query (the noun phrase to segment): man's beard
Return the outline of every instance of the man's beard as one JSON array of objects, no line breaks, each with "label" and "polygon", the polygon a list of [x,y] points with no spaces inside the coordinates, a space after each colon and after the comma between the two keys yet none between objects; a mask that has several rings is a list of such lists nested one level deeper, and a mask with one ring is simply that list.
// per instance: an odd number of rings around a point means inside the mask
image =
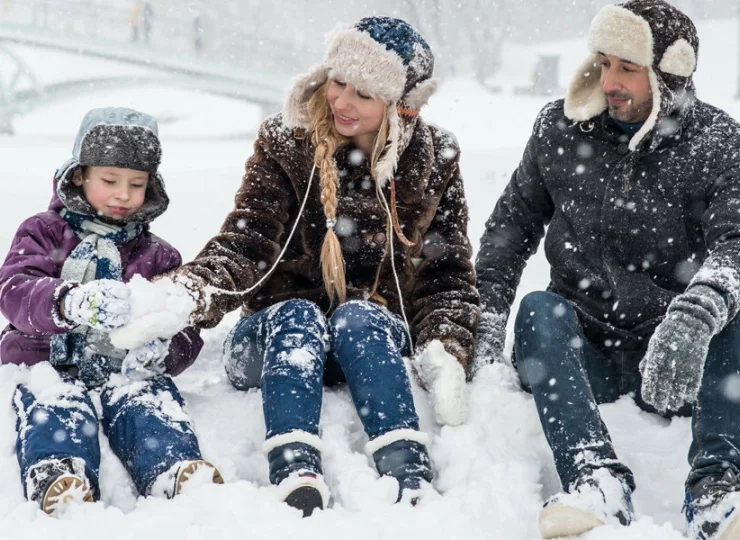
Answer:
[{"label": "man's beard", "polygon": [[631,95],[614,92],[606,94],[606,98],[613,97],[611,98],[628,99],[627,103],[617,106],[608,105],[608,111],[610,116],[616,120],[627,123],[635,123],[644,122],[648,117],[652,107],[652,98],[650,97],[645,101],[641,103],[635,103]]}]

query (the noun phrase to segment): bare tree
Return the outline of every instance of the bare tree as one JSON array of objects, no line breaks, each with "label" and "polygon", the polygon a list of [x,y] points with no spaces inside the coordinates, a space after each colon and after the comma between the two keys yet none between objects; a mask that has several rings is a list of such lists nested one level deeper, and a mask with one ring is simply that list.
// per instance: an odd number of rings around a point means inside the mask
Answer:
[{"label": "bare tree", "polygon": [[507,18],[506,13],[506,0],[468,0],[458,3],[441,0],[403,0],[399,5],[400,10],[407,20],[423,34],[434,50],[437,63],[437,72],[441,75],[451,74],[462,68],[470,69],[478,81],[483,84],[501,68],[502,49],[506,35]]},{"label": "bare tree", "polygon": [[487,80],[501,68],[503,44],[506,38],[507,19],[506,0],[497,0],[493,3],[489,0],[468,0],[463,4],[461,4],[460,13],[463,28],[469,44],[474,75],[479,82],[485,85]]}]

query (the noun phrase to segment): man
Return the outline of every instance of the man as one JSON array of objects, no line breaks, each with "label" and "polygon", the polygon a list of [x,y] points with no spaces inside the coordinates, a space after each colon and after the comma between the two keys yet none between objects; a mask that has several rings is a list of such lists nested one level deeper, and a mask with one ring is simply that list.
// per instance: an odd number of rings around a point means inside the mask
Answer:
[{"label": "man", "polygon": [[550,499],[540,514],[540,529],[544,538],[577,535],[605,523],[629,524],[633,516],[631,494],[636,486],[631,472],[617,457],[596,405],[630,393],[641,408],[669,416],[693,412],[690,474],[687,480],[685,513],[691,538],[740,540],[740,511],[734,511],[740,502],[740,418],[737,392],[726,392],[727,381],[740,374],[740,323],[736,314],[740,305],[740,126],[725,113],[696,99],[692,76],[696,68],[698,41],[695,27],[688,17],[663,0],[635,0],[603,8],[592,22],[588,38],[591,54],[578,72],[564,99],[546,105],[537,119],[522,160],[488,220],[476,264],[484,312],[479,328],[478,359],[501,359],[506,323],[522,270],[547,230],[545,249],[552,272],[547,292],[532,292],[523,299],[515,323],[514,361],[525,389],[531,390],[564,490]]}]

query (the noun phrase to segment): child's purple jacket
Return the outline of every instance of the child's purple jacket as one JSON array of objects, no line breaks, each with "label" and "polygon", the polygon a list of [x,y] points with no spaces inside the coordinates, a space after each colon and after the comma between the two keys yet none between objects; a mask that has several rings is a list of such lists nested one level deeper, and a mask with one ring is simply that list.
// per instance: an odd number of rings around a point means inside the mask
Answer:
[{"label": "child's purple jacket", "polygon": [[[47,212],[37,214],[24,221],[17,231],[5,261],[0,269],[0,311],[10,323],[0,335],[0,362],[31,365],[50,360],[50,335],[65,333],[71,328],[58,314],[59,301],[71,286],[60,278],[63,262],[81,241],[57,212],[65,206],[55,194]],[[181,256],[176,249],[150,232],[148,228],[136,238],[119,248],[124,282],[137,273],[148,279],[175,269],[181,265]],[[187,328],[172,338],[169,355],[166,360],[167,372],[176,376],[193,363],[202,348],[203,342],[195,328]]]}]

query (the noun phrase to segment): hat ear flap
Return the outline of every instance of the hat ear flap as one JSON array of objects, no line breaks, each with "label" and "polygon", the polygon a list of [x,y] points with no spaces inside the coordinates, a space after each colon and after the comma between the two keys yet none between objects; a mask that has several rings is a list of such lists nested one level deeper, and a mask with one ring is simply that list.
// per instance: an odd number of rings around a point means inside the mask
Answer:
[{"label": "hat ear flap", "polygon": [[696,52],[689,42],[685,38],[680,38],[667,48],[658,67],[661,71],[665,73],[682,77],[690,77],[693,73],[697,64]]},{"label": "hat ear flap", "polygon": [[403,96],[402,101],[408,108],[415,109],[419,109],[426,104],[428,100],[435,92],[438,86],[438,80],[431,78],[422,81]]},{"label": "hat ear flap", "polygon": [[305,129],[310,129],[311,125],[306,108],[308,101],[318,88],[328,80],[329,68],[327,65],[323,64],[316,67],[309,73],[297,78],[287,98],[283,108],[283,120],[286,125],[293,128],[299,127]]}]

